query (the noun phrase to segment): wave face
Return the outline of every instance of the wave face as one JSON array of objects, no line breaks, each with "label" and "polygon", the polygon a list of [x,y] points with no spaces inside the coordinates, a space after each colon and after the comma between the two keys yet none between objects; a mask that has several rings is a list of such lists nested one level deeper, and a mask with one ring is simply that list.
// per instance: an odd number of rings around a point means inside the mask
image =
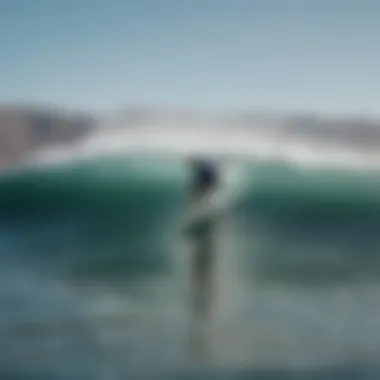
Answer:
[{"label": "wave face", "polygon": [[[0,346],[4,361],[4,373],[18,373],[24,368],[23,376],[57,376],[69,379],[103,373],[109,376],[148,376],[162,374],[173,366],[186,374],[189,367],[181,367],[188,314],[187,303],[186,267],[182,259],[184,247],[180,233],[180,221],[186,208],[188,175],[182,156],[141,155],[118,155],[52,166],[35,166],[4,174],[0,179],[0,255],[3,285],[0,292],[1,327],[6,337]],[[380,349],[378,336],[380,304],[380,180],[374,174],[343,168],[313,168],[290,165],[286,163],[238,161],[231,160],[231,181],[238,185],[232,192],[228,217],[230,225],[228,240],[233,264],[220,271],[222,295],[217,359],[220,366],[231,364],[231,368],[350,368],[371,368],[377,365]],[[167,349],[162,350],[163,339]]]}]

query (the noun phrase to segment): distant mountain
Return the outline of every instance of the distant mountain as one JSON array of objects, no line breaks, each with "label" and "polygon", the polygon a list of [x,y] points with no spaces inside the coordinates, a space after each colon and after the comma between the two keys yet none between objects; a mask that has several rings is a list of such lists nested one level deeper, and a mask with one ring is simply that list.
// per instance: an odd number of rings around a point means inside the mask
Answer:
[{"label": "distant mountain", "polygon": [[30,156],[43,149],[70,144],[83,138],[90,134],[94,129],[96,125],[94,118],[89,115],[73,112],[37,107],[0,105],[0,169],[4,169],[15,164],[28,160]]}]

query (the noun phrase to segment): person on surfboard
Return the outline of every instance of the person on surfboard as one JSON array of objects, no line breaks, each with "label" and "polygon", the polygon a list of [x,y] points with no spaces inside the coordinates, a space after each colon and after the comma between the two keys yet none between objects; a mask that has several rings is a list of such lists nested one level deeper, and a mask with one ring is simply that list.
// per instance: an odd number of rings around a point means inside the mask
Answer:
[{"label": "person on surfboard", "polygon": [[[212,298],[212,274],[215,264],[215,259],[214,232],[215,222],[213,216],[209,216],[200,220],[197,219],[189,224],[201,225],[195,229],[199,231],[191,235],[193,253],[191,260],[191,285],[193,297],[192,300],[192,311],[195,323],[201,319],[208,318],[211,310]],[[192,174],[190,181],[190,207],[195,209],[199,207],[203,208],[207,205],[207,201],[217,189],[220,184],[220,177],[216,165],[209,161],[201,158],[190,158],[189,163]],[[191,350],[194,354],[204,356],[207,344],[207,338],[201,333],[192,333],[190,339],[190,344]]]}]

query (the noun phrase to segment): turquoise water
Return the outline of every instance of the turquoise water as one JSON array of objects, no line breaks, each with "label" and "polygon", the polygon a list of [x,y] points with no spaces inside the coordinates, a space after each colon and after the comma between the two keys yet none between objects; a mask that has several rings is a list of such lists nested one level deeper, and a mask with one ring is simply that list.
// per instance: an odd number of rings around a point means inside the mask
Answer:
[{"label": "turquoise water", "polygon": [[[2,269],[0,299],[0,321],[2,334],[0,370],[10,378],[106,378],[118,379],[171,373],[194,376],[186,363],[185,351],[189,311],[187,307],[186,243],[181,234],[181,219],[186,209],[189,174],[181,160],[158,157],[110,157],[56,167],[33,168],[7,173],[0,177],[0,256]],[[366,369],[376,366],[380,355],[380,323],[376,317],[380,310],[380,178],[373,173],[297,169],[283,164],[244,165],[241,183],[229,207],[226,237],[229,253],[221,255],[233,265],[225,265],[219,274],[222,292],[218,319],[216,371],[227,373],[228,366],[252,371],[342,368],[340,374],[352,367]]]}]

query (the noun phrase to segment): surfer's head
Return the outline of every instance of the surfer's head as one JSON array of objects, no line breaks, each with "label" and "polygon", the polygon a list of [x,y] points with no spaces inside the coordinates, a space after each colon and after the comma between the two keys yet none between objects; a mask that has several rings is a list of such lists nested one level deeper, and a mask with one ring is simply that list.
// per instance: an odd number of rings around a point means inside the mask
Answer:
[{"label": "surfer's head", "polygon": [[196,157],[194,157],[189,160],[189,162],[192,172],[191,186],[192,194],[195,196],[200,196],[207,195],[217,187],[219,183],[219,176],[218,171],[216,165],[209,160]]}]

